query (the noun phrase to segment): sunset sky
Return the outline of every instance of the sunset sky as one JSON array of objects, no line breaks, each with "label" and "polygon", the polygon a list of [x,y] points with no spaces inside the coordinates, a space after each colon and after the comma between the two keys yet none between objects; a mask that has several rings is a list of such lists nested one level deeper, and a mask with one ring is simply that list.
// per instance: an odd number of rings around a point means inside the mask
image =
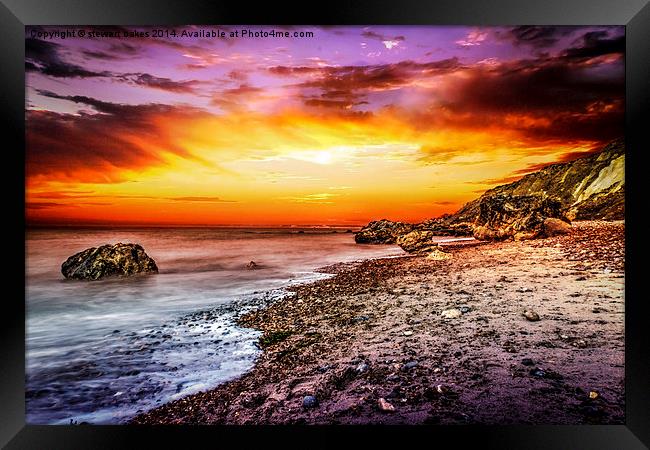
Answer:
[{"label": "sunset sky", "polygon": [[[263,27],[177,27],[176,31],[221,30],[226,38],[177,37],[155,38],[148,28],[127,28],[150,32],[150,37],[48,38],[39,33],[68,29],[64,27],[26,27],[26,110],[27,218],[29,224],[247,225],[359,225],[381,218],[414,222],[452,212],[487,189],[514,180],[549,163],[570,160],[598,148],[624,133],[624,27],[363,27],[264,27],[265,31],[313,31],[313,37],[263,38],[229,37],[231,31],[245,29],[257,31]],[[118,27],[72,27],[77,29],[124,32]]]}]

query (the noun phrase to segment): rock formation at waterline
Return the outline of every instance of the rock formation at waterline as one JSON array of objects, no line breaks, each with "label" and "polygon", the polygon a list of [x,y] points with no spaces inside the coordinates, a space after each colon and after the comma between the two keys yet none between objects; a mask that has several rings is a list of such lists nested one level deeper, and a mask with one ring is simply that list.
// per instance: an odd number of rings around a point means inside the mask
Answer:
[{"label": "rock formation at waterline", "polygon": [[[611,142],[599,152],[568,162],[549,165],[512,183],[501,185],[487,191],[480,197],[466,204],[454,214],[434,218],[418,224],[411,224],[386,220],[372,222],[355,235],[356,243],[398,243],[406,252],[423,253],[431,244],[431,236],[473,236],[479,240],[530,239],[571,233],[571,220],[624,220],[625,180],[625,146],[622,138]],[[415,242],[419,236],[422,242]]]},{"label": "rock formation at waterline", "polygon": [[146,254],[142,246],[130,243],[118,243],[116,244],[90,248],[69,257],[61,266],[61,272],[66,278],[84,280],[96,280],[111,276],[128,276],[149,273],[157,273],[158,269],[154,260]]},{"label": "rock formation at waterline", "polygon": [[395,244],[398,237],[409,232],[414,229],[414,225],[401,222],[395,222],[384,219],[371,222],[361,230],[355,234],[355,242],[358,243],[385,244]]}]

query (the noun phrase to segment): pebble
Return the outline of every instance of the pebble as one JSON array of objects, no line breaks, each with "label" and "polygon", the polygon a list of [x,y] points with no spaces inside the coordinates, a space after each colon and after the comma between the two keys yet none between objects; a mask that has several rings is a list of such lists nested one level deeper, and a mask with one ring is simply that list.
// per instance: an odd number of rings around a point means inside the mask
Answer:
[{"label": "pebble", "polygon": [[318,406],[318,401],[315,396],[308,395],[303,398],[302,406],[305,408],[314,408]]},{"label": "pebble", "polygon": [[521,364],[525,365],[526,366],[530,366],[534,365],[534,361],[530,358],[524,358],[523,360],[522,358]]},{"label": "pebble", "polygon": [[317,368],[317,370],[318,372],[323,373],[327,372],[331,367],[330,365],[324,365]]},{"label": "pebble", "polygon": [[415,361],[410,361],[402,366],[401,370],[403,371],[407,371],[417,366],[419,362]]},{"label": "pebble", "polygon": [[463,306],[459,307],[460,312],[464,314],[469,312],[471,311],[471,307],[467,306]]},{"label": "pebble", "polygon": [[404,336],[409,336],[413,335],[413,331],[409,330],[403,332]]},{"label": "pebble", "polygon": [[537,377],[543,378],[546,374],[547,373],[543,370],[539,368],[535,368],[530,370],[530,374]]},{"label": "pebble", "polygon": [[368,370],[368,364],[365,363],[365,362],[362,362],[356,367],[355,371],[358,373],[362,373]]},{"label": "pebble", "polygon": [[532,292],[532,288],[528,287],[519,287],[521,288],[517,289],[517,292],[524,293],[528,292]]},{"label": "pebble", "polygon": [[395,411],[395,407],[393,405],[383,398],[379,398],[378,402],[378,406],[381,411],[388,412],[393,412]]},{"label": "pebble", "polygon": [[459,317],[463,314],[462,313],[459,309],[453,308],[454,309],[450,309],[442,311],[441,316],[442,318],[447,319],[454,319]]},{"label": "pebble", "polygon": [[539,321],[540,319],[539,315],[535,312],[531,310],[525,310],[523,313],[524,317],[529,321]]},{"label": "pebble", "polygon": [[599,397],[599,393],[595,391],[590,391],[589,394],[589,398],[593,400],[598,398]]}]

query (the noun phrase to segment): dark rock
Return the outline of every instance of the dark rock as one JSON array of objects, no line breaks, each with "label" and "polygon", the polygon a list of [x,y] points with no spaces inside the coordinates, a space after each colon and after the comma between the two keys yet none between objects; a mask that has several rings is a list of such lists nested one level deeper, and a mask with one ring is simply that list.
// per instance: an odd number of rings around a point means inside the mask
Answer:
[{"label": "dark rock", "polygon": [[309,395],[308,395],[303,398],[302,406],[305,408],[313,408],[318,407],[319,403],[316,397]]},{"label": "dark rock", "polygon": [[531,239],[542,236],[545,221],[549,218],[561,219],[568,222],[561,211],[562,203],[557,199],[548,197],[541,194],[517,196],[505,194],[498,194],[488,197],[482,196],[479,203],[479,213],[474,224],[474,238],[481,240],[502,240],[510,238],[521,239]]},{"label": "dark rock", "polygon": [[401,368],[402,371],[408,371],[418,366],[418,362],[416,361],[410,361],[403,365]]},{"label": "dark rock", "polygon": [[70,257],[61,265],[61,273],[67,278],[85,280],[96,280],[110,276],[126,276],[149,273],[157,273],[158,269],[154,260],[146,254],[142,246],[130,243],[120,243],[112,245],[104,245],[97,248],[89,248]]},{"label": "dark rock", "polygon": [[369,317],[367,316],[361,315],[363,316],[354,317],[352,320],[352,322],[359,322],[368,321],[369,319]]},{"label": "dark rock", "polygon": [[398,237],[411,231],[414,226],[408,223],[390,221],[390,220],[383,219],[376,221],[372,221],[355,234],[355,242],[358,243],[381,244],[395,244]]},{"label": "dark rock", "polygon": [[526,366],[530,366],[534,365],[534,361],[530,358],[524,358],[523,360],[522,358],[521,364]]},{"label": "dark rock", "polygon": [[532,368],[529,373],[532,375],[536,377],[542,378],[546,376],[546,372],[543,370],[539,368]]},{"label": "dark rock", "polygon": [[251,261],[246,265],[246,269],[251,270],[255,270],[260,268],[260,266],[256,263],[254,261]]}]

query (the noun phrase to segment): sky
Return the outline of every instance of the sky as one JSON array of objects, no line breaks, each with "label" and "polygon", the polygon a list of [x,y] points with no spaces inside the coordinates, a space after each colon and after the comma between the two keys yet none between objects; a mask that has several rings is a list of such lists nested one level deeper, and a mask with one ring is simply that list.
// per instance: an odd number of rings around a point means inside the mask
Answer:
[{"label": "sky", "polygon": [[[593,152],[624,133],[624,27],[517,26],[513,27],[372,26],[319,27],[307,26],[176,26],[174,35],[157,36],[152,27],[27,27],[26,34],[26,213],[28,224],[195,225],[329,225],[358,226],[379,218],[415,222],[453,212],[488,189],[515,180],[550,163],[568,161]],[[64,30],[85,30],[85,36],[60,35]]]}]

